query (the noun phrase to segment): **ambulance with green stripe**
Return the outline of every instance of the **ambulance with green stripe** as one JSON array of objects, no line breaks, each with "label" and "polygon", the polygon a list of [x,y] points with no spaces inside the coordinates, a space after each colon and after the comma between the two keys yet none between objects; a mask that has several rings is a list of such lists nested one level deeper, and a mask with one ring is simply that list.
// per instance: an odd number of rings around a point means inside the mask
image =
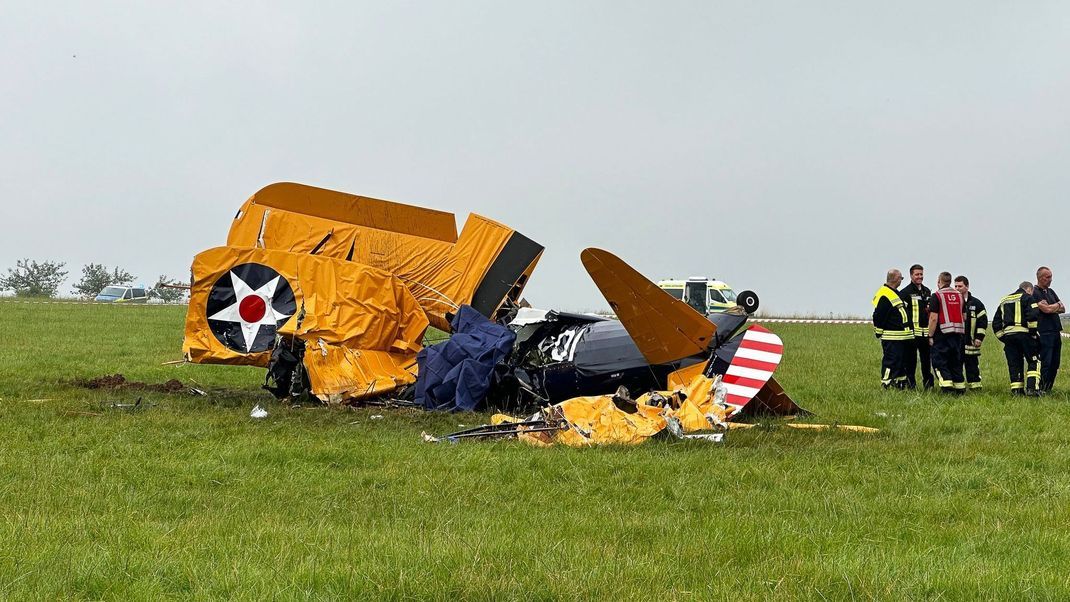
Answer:
[{"label": "ambulance with green stripe", "polygon": [[[748,313],[752,313],[757,307],[757,297],[749,292],[745,299],[737,299],[737,294],[729,285],[722,281],[705,277],[692,277],[685,280],[670,279],[658,281],[657,286],[675,298],[683,301],[703,315],[728,312],[742,306]],[[753,308],[751,304],[751,296],[753,296]]]}]

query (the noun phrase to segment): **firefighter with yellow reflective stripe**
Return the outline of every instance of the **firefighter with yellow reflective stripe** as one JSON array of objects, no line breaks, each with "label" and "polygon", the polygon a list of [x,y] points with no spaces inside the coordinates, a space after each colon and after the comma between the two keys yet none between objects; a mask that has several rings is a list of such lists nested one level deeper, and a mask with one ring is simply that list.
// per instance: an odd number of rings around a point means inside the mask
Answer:
[{"label": "firefighter with yellow reflective stripe", "polygon": [[948,393],[960,394],[965,393],[966,386],[963,374],[963,361],[961,355],[965,330],[964,310],[965,302],[960,293],[951,288],[952,278],[950,272],[941,272],[938,278],[938,290],[933,293],[928,307],[929,313],[929,322],[927,330],[928,343],[931,347],[932,366],[941,391]]},{"label": "firefighter with yellow reflective stripe", "polygon": [[873,321],[875,336],[881,341],[883,354],[881,368],[881,382],[884,389],[893,388],[904,389],[908,385],[904,366],[904,359],[907,353],[913,353],[912,345],[914,337],[909,321],[906,308],[897,290],[903,279],[899,269],[890,269],[886,276],[886,283],[879,288],[872,301],[874,306]]},{"label": "firefighter with yellow reflective stripe", "polygon": [[962,295],[966,302],[964,308],[965,329],[964,344],[962,352],[963,361],[965,368],[965,376],[967,389],[982,389],[979,366],[979,360],[981,353],[981,346],[983,342],[988,324],[988,320],[985,307],[981,301],[969,292],[969,280],[966,276],[960,275],[955,278],[955,289]]},{"label": "firefighter with yellow reflective stripe", "polygon": [[[1009,372],[1011,393],[1017,395],[1039,396],[1040,367],[1038,358],[1037,323],[1039,312],[1037,302],[1032,298],[1033,287],[1030,282],[1026,281],[1021,283],[1017,290],[1002,299],[993,316],[992,326],[997,338],[1003,342]],[[1023,363],[1026,370],[1023,375]]]},{"label": "firefighter with yellow reflective stripe", "polygon": [[930,347],[927,338],[927,331],[929,320],[928,306],[931,296],[931,290],[923,284],[924,268],[919,263],[910,267],[910,282],[899,291],[900,297],[906,305],[910,326],[913,332],[912,345],[904,360],[904,368],[907,379],[907,387],[913,389],[916,385],[916,370],[920,360],[922,382],[925,389],[933,388],[934,380],[931,365]]}]

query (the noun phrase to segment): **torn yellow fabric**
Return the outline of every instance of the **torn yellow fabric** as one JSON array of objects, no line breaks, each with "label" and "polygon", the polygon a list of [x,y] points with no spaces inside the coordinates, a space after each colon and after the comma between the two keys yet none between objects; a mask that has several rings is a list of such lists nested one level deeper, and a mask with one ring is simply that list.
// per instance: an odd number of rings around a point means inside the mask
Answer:
[{"label": "torn yellow fabric", "polygon": [[335,404],[378,396],[415,382],[417,373],[415,358],[412,354],[403,355],[372,350],[362,350],[327,344],[320,340],[306,348],[304,359],[312,393],[324,402]]},{"label": "torn yellow fabric", "polygon": [[[432,325],[441,330],[450,331],[446,314],[465,304],[471,304],[479,286],[515,231],[507,226],[478,215],[470,215],[458,238],[454,216],[448,213],[291,183],[269,185],[245,202],[232,223],[227,244],[234,247],[257,247],[306,254],[316,249],[318,255],[358,263],[394,274],[411,290]],[[517,284],[522,289],[537,261],[536,257]]]},{"label": "torn yellow fabric", "polygon": [[665,426],[665,420],[660,415],[660,410],[640,404],[638,412],[630,414],[619,409],[612,401],[612,396],[596,396],[570,399],[557,405],[561,413],[573,428],[553,434],[555,442],[576,447],[609,444],[633,445],[641,443],[662,430]]},{"label": "torn yellow fabric", "polygon": [[240,364],[266,366],[271,352],[243,353],[224,344],[213,332],[207,309],[210,295],[220,295],[216,285],[237,266],[255,264],[274,270],[292,289],[297,309],[277,330],[283,341],[296,338],[305,344],[305,364],[313,393],[324,400],[359,399],[385,393],[415,381],[417,356],[428,324],[426,316],[407,288],[392,274],[367,266],[321,256],[252,248],[218,247],[198,254],[194,261],[190,301],[185,327],[184,352],[189,360],[198,363]]}]

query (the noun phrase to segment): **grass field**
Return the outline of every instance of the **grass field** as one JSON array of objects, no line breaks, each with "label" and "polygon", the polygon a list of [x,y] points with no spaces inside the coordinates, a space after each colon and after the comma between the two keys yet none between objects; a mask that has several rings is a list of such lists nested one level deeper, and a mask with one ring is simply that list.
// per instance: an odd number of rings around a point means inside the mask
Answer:
[{"label": "grass field", "polygon": [[[880,427],[878,435],[768,428],[730,433],[723,445],[654,441],[635,448],[538,449],[512,442],[429,445],[421,442],[420,431],[442,433],[485,421],[485,416],[270,406],[267,420],[249,419],[250,406],[264,399],[260,369],[160,364],[179,358],[184,308],[162,306],[38,305],[0,302],[0,599],[156,599],[160,598],[667,599],[871,598],[890,599],[1066,599],[1070,594],[1070,404],[1065,393],[1027,402],[1009,398],[1000,347],[993,337],[982,356],[986,391],[951,400],[935,394],[884,392],[877,386],[879,347],[867,326],[770,325],[786,342],[779,380],[819,421]],[[208,398],[176,393],[89,390],[72,384],[74,380],[115,373],[153,384],[175,379],[209,390]],[[108,408],[113,401],[128,403],[141,396],[147,408],[135,414]]]}]

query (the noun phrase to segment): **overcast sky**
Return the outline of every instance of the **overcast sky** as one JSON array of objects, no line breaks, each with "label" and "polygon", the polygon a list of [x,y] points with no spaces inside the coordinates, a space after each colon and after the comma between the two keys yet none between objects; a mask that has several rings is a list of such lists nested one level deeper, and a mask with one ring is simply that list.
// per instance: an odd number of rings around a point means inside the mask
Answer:
[{"label": "overcast sky", "polygon": [[780,313],[865,314],[887,268],[924,263],[931,287],[939,270],[968,274],[980,299],[991,305],[1044,262],[1054,267],[1054,288],[1070,295],[1070,267],[1063,238],[1070,210],[1070,4],[1063,2],[553,2],[210,3],[0,2],[0,270],[24,257],[67,261],[73,283],[84,263],[119,264],[151,284],[160,273],[186,278],[193,254],[224,242],[231,217],[245,199],[268,182],[292,181],[455,212],[460,223],[472,211],[509,224],[547,247],[526,294],[536,306],[584,310],[606,305],[580,263],[579,252],[589,245],[610,250],[653,279],[707,274],[758,292],[766,309]]}]

